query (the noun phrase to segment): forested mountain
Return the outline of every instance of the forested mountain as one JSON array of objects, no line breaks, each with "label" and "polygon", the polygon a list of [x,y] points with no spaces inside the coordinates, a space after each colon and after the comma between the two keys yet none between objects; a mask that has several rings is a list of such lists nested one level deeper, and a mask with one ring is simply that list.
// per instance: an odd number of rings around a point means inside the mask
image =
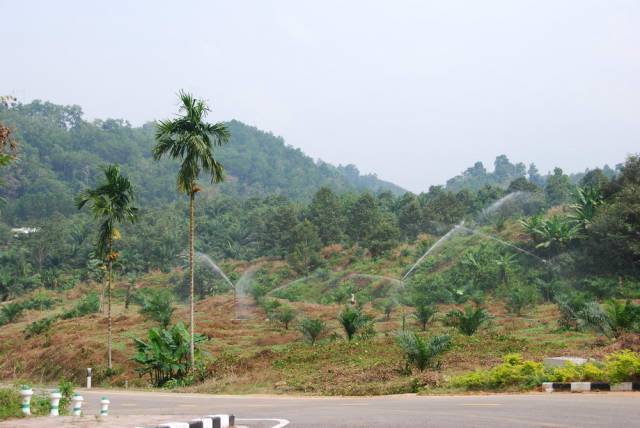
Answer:
[{"label": "forested mountain", "polygon": [[[562,170],[544,175],[541,174],[536,165],[532,163],[527,166],[521,162],[513,164],[505,154],[496,157],[494,163],[494,170],[489,172],[482,162],[478,161],[473,166],[468,168],[461,174],[446,181],[446,189],[455,192],[465,189],[476,191],[486,186],[492,186],[507,189],[510,184],[515,180],[521,178],[526,178],[530,182],[538,186],[544,186],[548,178],[553,175],[563,174]],[[615,170],[605,164],[601,172],[610,179],[614,177],[616,173],[621,167],[621,165],[617,165]],[[582,173],[574,173],[569,175],[571,182],[577,184],[589,171]]]},{"label": "forested mountain", "polygon": [[[6,185],[0,189],[0,195],[12,202],[4,208],[3,216],[7,223],[17,223],[24,220],[45,218],[56,212],[66,215],[76,211],[72,199],[81,189],[94,184],[101,165],[112,163],[120,164],[124,173],[129,176],[138,189],[140,205],[148,207],[160,206],[179,197],[175,190],[175,174],[178,163],[169,161],[155,162],[150,155],[154,142],[154,123],[149,123],[139,127],[133,127],[125,121],[116,119],[85,121],[80,107],[55,105],[47,102],[34,101],[28,104],[0,104],[0,121],[14,129],[14,137],[20,144],[20,154],[17,161],[3,171]],[[338,192],[369,190],[375,193],[386,190],[397,194],[403,192],[401,188],[371,175],[360,175],[356,167],[352,165],[336,167],[323,162],[316,162],[299,150],[285,144],[283,139],[233,120],[227,124],[232,136],[230,143],[220,149],[219,156],[226,169],[227,179],[224,185],[203,190],[245,197],[277,194],[299,201],[307,201],[321,186],[327,186]]]}]

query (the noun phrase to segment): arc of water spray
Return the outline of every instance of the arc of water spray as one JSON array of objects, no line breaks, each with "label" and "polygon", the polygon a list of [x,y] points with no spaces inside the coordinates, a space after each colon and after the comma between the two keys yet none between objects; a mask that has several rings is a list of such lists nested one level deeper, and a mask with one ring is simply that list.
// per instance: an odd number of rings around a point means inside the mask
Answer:
[{"label": "arc of water spray", "polygon": [[500,239],[488,234],[486,234],[477,230],[468,228],[460,225],[460,228],[466,231],[471,233],[494,241],[509,247],[521,253],[526,254],[535,258],[546,264],[549,260],[544,259],[529,251],[519,247],[506,241]]},{"label": "arc of water spray", "polygon": [[401,279],[403,283],[411,274],[426,258],[430,253],[457,231],[464,225],[464,221],[462,221],[451,229],[437,241],[424,253]]},{"label": "arc of water spray", "polygon": [[232,281],[231,281],[220,267],[207,255],[203,253],[199,252],[194,252],[199,259],[203,260],[214,270],[224,279],[231,288],[235,290],[235,286]]}]

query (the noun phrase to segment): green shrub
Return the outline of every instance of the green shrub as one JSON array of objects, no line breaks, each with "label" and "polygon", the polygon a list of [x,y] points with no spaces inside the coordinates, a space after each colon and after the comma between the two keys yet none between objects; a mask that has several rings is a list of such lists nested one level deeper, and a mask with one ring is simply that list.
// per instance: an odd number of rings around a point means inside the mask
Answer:
[{"label": "green shrub", "polygon": [[453,310],[448,313],[445,318],[445,324],[455,327],[462,333],[469,336],[473,335],[484,323],[490,319],[490,316],[486,310],[480,307],[465,306],[464,311],[457,310]]},{"label": "green shrub", "polygon": [[546,381],[548,376],[542,364],[531,361],[523,361],[522,357],[518,354],[510,354],[505,356],[502,364],[491,369],[487,370],[480,370],[467,374],[455,377],[451,380],[451,384],[456,387],[460,387],[471,390],[497,390],[510,388],[513,389],[530,389],[540,385],[542,382]]},{"label": "green shrub", "polygon": [[62,314],[62,319],[69,319],[83,316],[99,312],[100,308],[100,300],[98,294],[95,292],[91,292],[85,296],[79,301],[76,304],[74,308]]},{"label": "green shrub", "polygon": [[349,341],[351,341],[356,334],[370,321],[369,317],[361,311],[361,309],[349,306],[346,306],[340,313],[338,316],[338,320],[342,326]]},{"label": "green shrub", "polygon": [[[190,342],[190,333],[183,323],[179,323],[168,329],[153,328],[148,331],[148,340],[137,339],[133,340],[138,353],[131,359],[142,366],[136,369],[141,376],[148,374],[152,383],[156,386],[162,386],[170,380],[184,380],[190,372],[190,358],[189,354]],[[194,338],[195,346],[196,363],[202,354],[198,345],[206,340],[205,336],[197,333]]]},{"label": "green shrub", "polygon": [[559,327],[566,330],[579,330],[579,314],[585,306],[588,301],[584,295],[579,293],[566,293],[556,297],[556,303],[560,312],[560,317],[558,321]]},{"label": "green shrub", "polygon": [[24,309],[22,305],[19,303],[12,302],[14,303],[10,303],[3,305],[0,309],[0,315],[5,323],[12,323],[18,320],[18,319],[22,314]]},{"label": "green shrub", "polygon": [[435,368],[439,365],[437,361],[437,357],[448,349],[451,344],[451,339],[449,335],[435,336],[426,340],[414,332],[402,332],[397,337],[397,341],[404,353],[407,368],[412,365],[416,367],[419,371],[423,371],[428,368]]},{"label": "green shrub", "polygon": [[0,421],[5,419],[17,417],[22,417],[21,406],[21,397],[18,391],[12,388],[0,388]]},{"label": "green shrub", "polygon": [[393,299],[389,298],[381,300],[377,304],[377,309],[381,311],[384,315],[386,320],[389,320],[394,308],[396,307],[396,303]]},{"label": "green shrub", "polygon": [[144,289],[138,294],[136,299],[140,306],[139,313],[145,317],[159,323],[161,327],[165,328],[170,324],[172,315],[175,309],[173,305],[174,297],[173,293],[164,287],[163,289]]},{"label": "green shrub", "polygon": [[44,292],[39,292],[29,299],[25,300],[21,302],[23,309],[28,310],[47,310],[52,308],[58,301],[52,297],[48,294]]},{"label": "green shrub", "polygon": [[31,323],[24,329],[25,338],[29,338],[48,332],[53,324],[59,317],[53,316],[51,317],[46,317]]},{"label": "green shrub", "polygon": [[278,300],[265,298],[266,299],[262,299],[262,305],[261,305],[264,310],[269,317],[273,317],[274,314],[277,310],[282,304]]},{"label": "green shrub", "polygon": [[550,380],[561,382],[597,381],[602,381],[606,380],[606,373],[602,368],[595,364],[590,362],[580,365],[576,365],[570,362],[566,362],[562,367],[558,367],[552,370],[550,374]]},{"label": "green shrub", "polygon": [[64,379],[59,382],[58,388],[62,396],[59,405],[59,410],[60,414],[65,415],[69,413],[69,407],[74,390],[73,385],[70,381]]},{"label": "green shrub", "polygon": [[326,331],[326,326],[325,322],[319,319],[305,318],[299,324],[298,328],[303,335],[304,339],[312,345],[316,342],[319,337]]},{"label": "green shrub", "polygon": [[630,301],[626,301],[624,304],[618,301],[612,300],[606,303],[605,310],[610,330],[615,337],[617,337],[626,332],[636,332],[640,330],[640,305],[635,304]]},{"label": "green shrub", "polygon": [[415,308],[414,315],[421,327],[422,331],[426,331],[426,326],[436,313],[436,309],[432,306],[428,305],[424,302],[417,302]]},{"label": "green shrub", "polygon": [[293,308],[289,306],[282,306],[277,310],[276,310],[274,314],[274,318],[284,326],[285,330],[288,330],[290,324],[295,318],[297,314]]},{"label": "green shrub", "polygon": [[48,392],[43,391],[39,393],[35,393],[32,397],[31,404],[31,414],[38,416],[42,416],[49,415],[51,410],[50,397]]},{"label": "green shrub", "polygon": [[524,309],[529,308],[535,305],[537,298],[535,290],[529,287],[517,286],[513,286],[508,290],[506,297],[506,308],[513,314],[520,315]]},{"label": "green shrub", "polygon": [[611,382],[617,382],[640,381],[640,354],[629,350],[622,350],[608,356],[606,360],[606,372],[608,377]]}]

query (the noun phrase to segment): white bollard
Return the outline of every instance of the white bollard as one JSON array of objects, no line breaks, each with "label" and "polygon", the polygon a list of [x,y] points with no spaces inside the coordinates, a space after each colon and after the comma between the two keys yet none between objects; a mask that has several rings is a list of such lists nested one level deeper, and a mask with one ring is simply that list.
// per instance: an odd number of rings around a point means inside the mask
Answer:
[{"label": "white bollard", "polygon": [[87,372],[86,387],[87,389],[91,389],[92,379],[91,380],[92,372],[92,368],[87,368]]},{"label": "white bollard", "polygon": [[108,409],[110,402],[107,398],[108,397],[102,397],[100,403],[101,405],[100,416],[108,416]]},{"label": "white bollard", "polygon": [[33,390],[29,386],[23,385],[21,388],[20,393],[22,400],[21,408],[23,415],[27,416],[31,415],[30,406],[30,402],[33,395]]},{"label": "white bollard", "polygon": [[55,389],[51,391],[50,395],[51,407],[50,416],[59,416],[59,403],[62,397],[62,395],[58,389]]},{"label": "white bollard", "polygon": [[74,393],[73,397],[72,398],[72,407],[73,411],[72,412],[73,416],[81,416],[82,412],[81,407],[82,409],[82,404],[84,400],[82,396],[78,393]]}]

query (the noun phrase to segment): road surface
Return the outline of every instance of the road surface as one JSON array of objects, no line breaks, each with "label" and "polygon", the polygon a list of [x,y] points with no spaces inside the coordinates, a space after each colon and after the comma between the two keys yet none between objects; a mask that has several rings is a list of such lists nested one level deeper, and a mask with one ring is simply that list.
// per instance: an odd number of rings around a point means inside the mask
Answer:
[{"label": "road surface", "polygon": [[287,428],[304,427],[541,427],[553,428],[578,427],[617,427],[640,426],[640,393],[593,393],[573,394],[569,393],[466,396],[425,396],[405,395],[353,398],[269,396],[232,396],[103,390],[83,391],[86,414],[97,414],[100,396],[108,396],[111,401],[110,415],[118,416],[118,421],[124,421],[127,415],[174,415],[173,420],[181,420],[180,416],[192,416],[219,413],[234,413],[239,420],[239,424],[257,428],[274,427],[278,422],[265,420],[251,421],[245,419],[279,419],[289,421]]}]

